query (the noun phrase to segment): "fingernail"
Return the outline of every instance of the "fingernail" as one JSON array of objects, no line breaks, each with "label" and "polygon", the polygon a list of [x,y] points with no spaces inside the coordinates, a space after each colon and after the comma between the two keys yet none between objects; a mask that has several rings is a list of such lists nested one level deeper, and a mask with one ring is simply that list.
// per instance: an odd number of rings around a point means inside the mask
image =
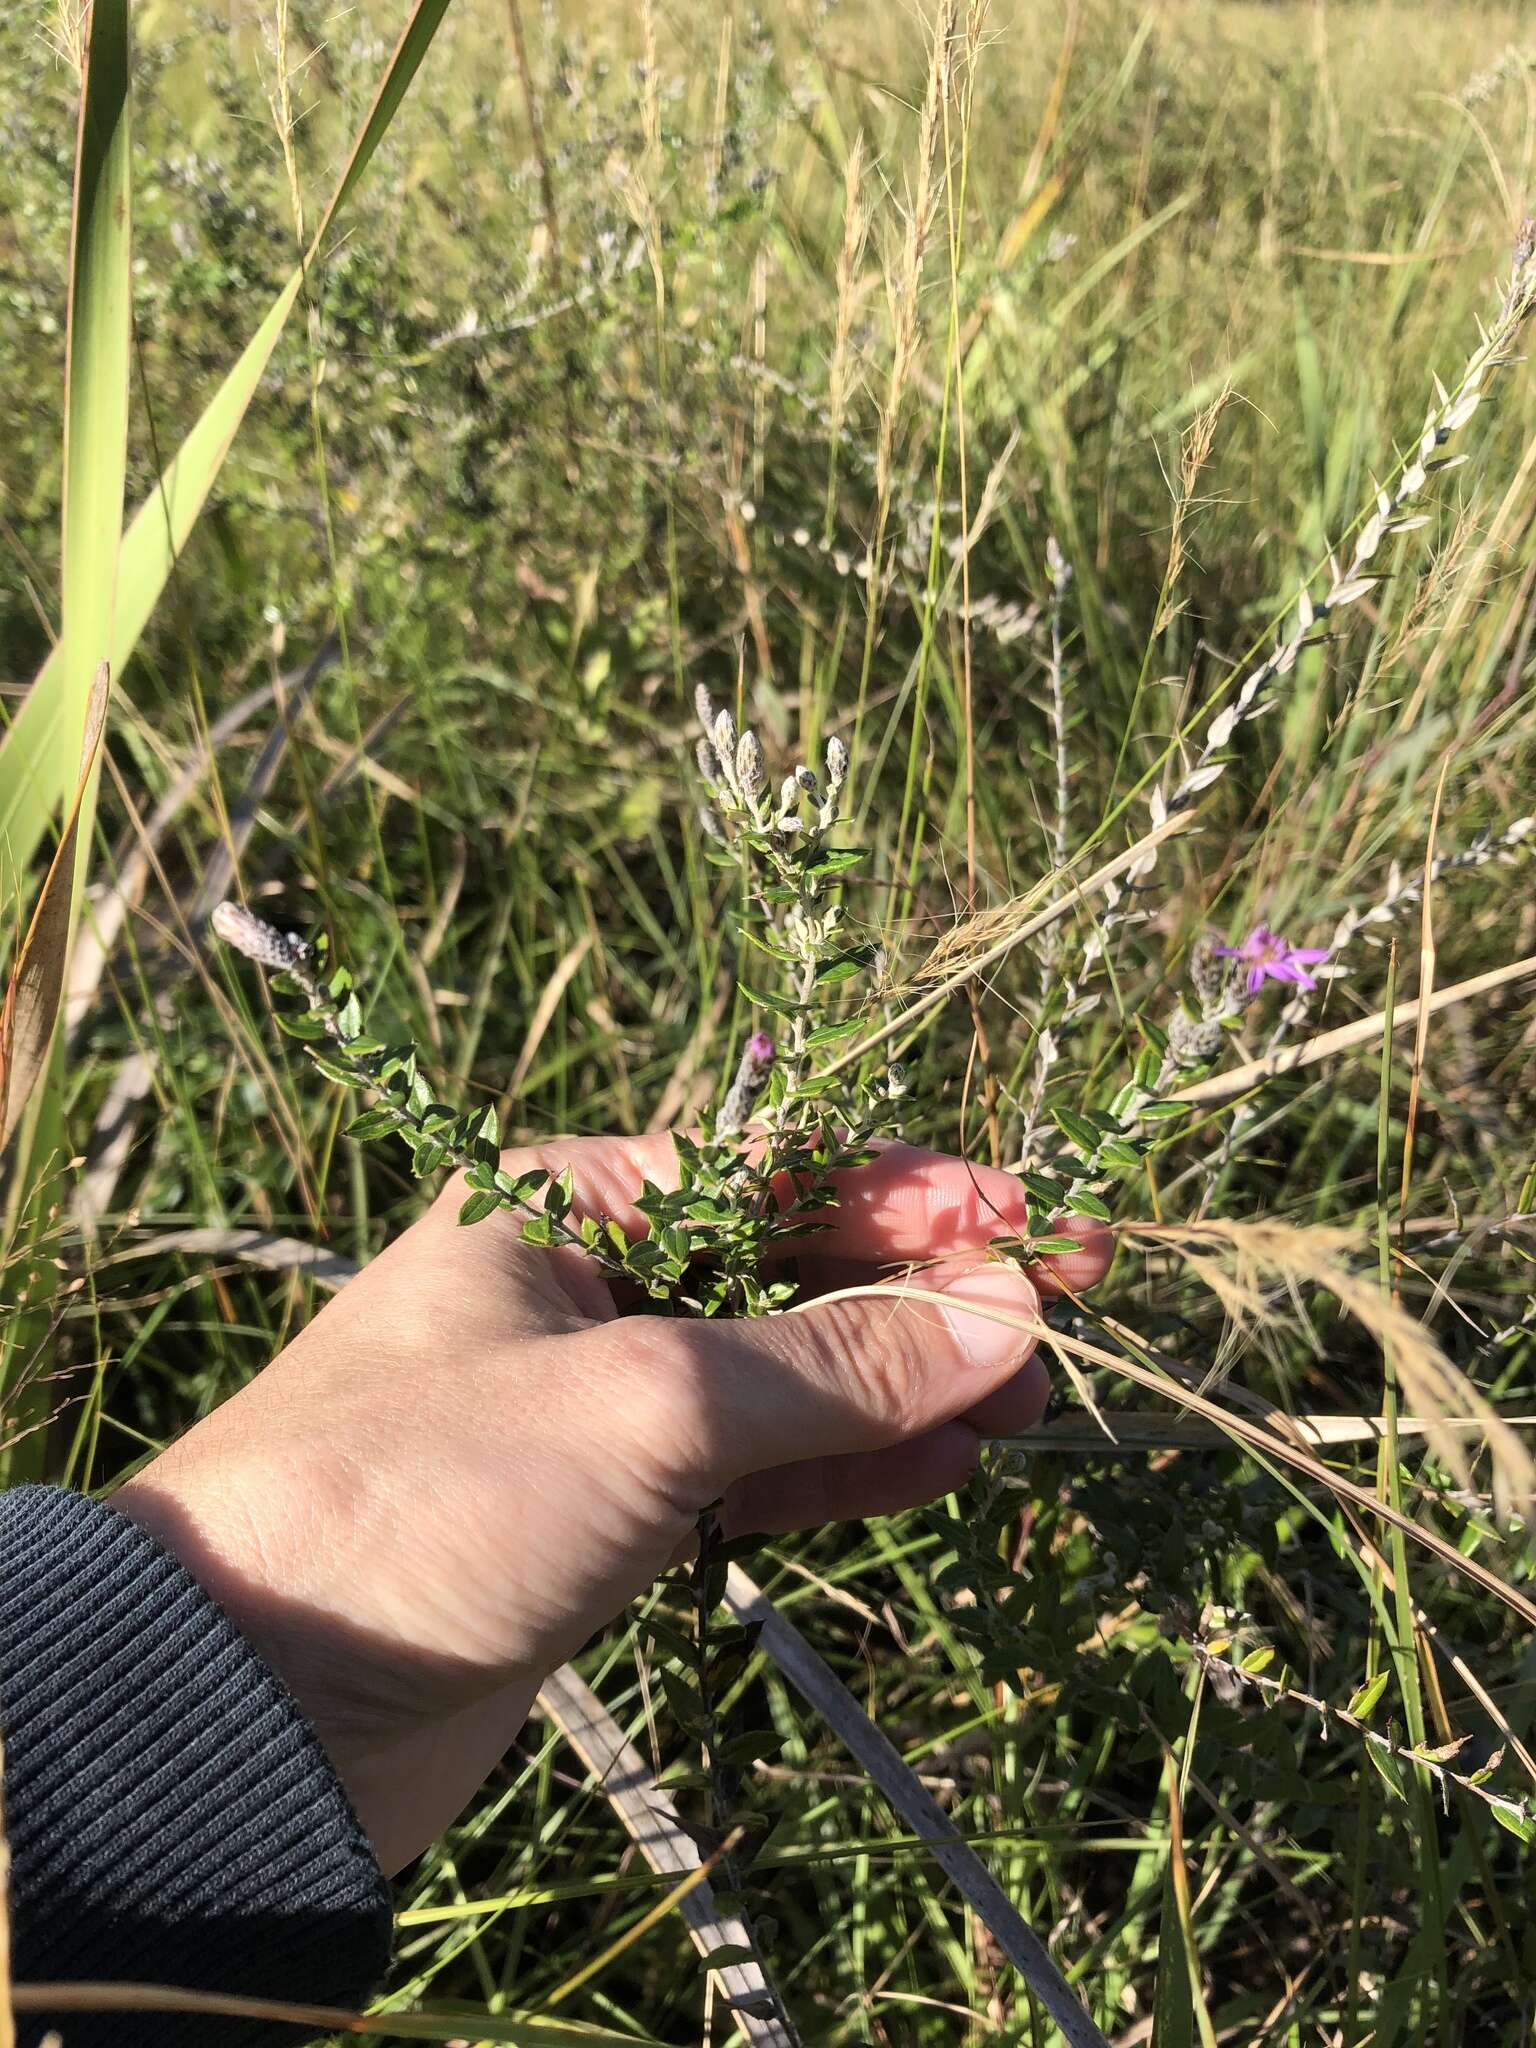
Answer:
[{"label": "fingernail", "polygon": [[[978,1368],[993,1369],[1018,1357],[1033,1347],[1032,1328],[1020,1327],[1026,1319],[1032,1325],[1038,1311],[1038,1298],[1032,1284],[1012,1266],[990,1263],[966,1270],[944,1284],[944,1314],[961,1352]],[[968,1313],[969,1307],[986,1313]]]}]

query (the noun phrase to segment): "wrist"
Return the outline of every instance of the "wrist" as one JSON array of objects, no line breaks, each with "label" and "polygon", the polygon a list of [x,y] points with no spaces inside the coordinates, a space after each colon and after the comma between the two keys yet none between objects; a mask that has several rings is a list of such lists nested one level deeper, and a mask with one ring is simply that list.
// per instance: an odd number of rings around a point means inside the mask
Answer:
[{"label": "wrist", "polygon": [[279,1527],[245,1507],[226,1472],[211,1497],[198,1483],[198,1469],[181,1473],[173,1450],[117,1491],[110,1505],[136,1522],[173,1556],[227,1616],[277,1679],[318,1740],[382,1866],[391,1875],[416,1856],[471,1799],[527,1717],[544,1674],[531,1669],[490,1671],[479,1661],[417,1644],[407,1636],[408,1617],[367,1598],[368,1576],[338,1560],[342,1533],[296,1522],[290,1510]]}]

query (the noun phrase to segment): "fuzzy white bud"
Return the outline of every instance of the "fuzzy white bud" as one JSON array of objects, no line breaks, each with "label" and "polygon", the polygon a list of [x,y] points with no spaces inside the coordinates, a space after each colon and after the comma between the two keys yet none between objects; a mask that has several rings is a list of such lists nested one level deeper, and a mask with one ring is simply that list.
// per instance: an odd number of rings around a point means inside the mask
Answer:
[{"label": "fuzzy white bud", "polygon": [[211,916],[212,928],[221,940],[243,956],[272,971],[290,971],[304,966],[311,958],[312,948],[296,935],[282,932],[241,905],[225,900],[215,907]]},{"label": "fuzzy white bud", "polygon": [[742,794],[749,801],[754,799],[766,784],[766,772],[762,748],[754,731],[747,729],[742,732],[738,740],[735,757],[735,769],[737,781]]},{"label": "fuzzy white bud", "polygon": [[734,719],[729,709],[722,708],[716,714],[711,732],[714,747],[723,769],[728,777],[732,775],[737,741],[737,733]]}]

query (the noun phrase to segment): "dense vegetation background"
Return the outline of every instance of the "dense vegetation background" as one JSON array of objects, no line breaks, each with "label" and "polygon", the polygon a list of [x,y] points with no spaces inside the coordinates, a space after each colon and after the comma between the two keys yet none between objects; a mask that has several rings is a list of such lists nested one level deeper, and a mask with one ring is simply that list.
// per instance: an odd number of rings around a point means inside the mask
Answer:
[{"label": "dense vegetation background", "polygon": [[[1522,9],[1472,4],[997,4],[973,15],[926,130],[932,23],[874,0],[640,10],[459,0],[288,326],[208,508],[118,689],[92,874],[97,906],[138,881],[93,1001],[76,1016],[63,1097],[71,1175],[45,1230],[64,1291],[11,1364],[11,1464],[102,1485],[257,1370],[312,1309],[314,1283],[169,1234],[254,1228],[367,1258],[422,1200],[405,1170],[339,1136],[347,1110],[268,1029],[258,988],[201,936],[234,854],[246,896],[283,925],[323,929],[463,1101],[499,1103],[508,1139],[682,1122],[717,1098],[753,1018],[736,990],[729,896],[702,857],[691,762],[695,684],[744,705],[786,765],[829,730],[848,739],[869,879],[849,901],[899,991],[966,911],[1005,905],[1069,857],[1116,851],[1180,771],[1178,742],[1412,451],[1437,374],[1452,386],[1494,305],[1536,180],[1536,41]],[[974,1501],[773,1548],[754,1567],[992,1864],[1116,2043],[1520,2043],[1536,2018],[1527,1771],[1535,1673],[1528,1634],[1497,1602],[1416,1553],[1400,1600],[1368,1519],[1220,1441],[1111,1444],[1088,1428],[998,1462]],[[1053,1105],[1103,1108],[1177,1009],[1198,935],[1267,926],[1335,954],[1340,971],[1282,1027],[1298,1040],[1536,954],[1529,812],[1536,808],[1536,379],[1515,363],[1367,593],[1307,650],[1186,833],[1107,923],[1101,895],[937,1013],[913,1054],[909,1136],[1011,1162]],[[1536,1025],[1527,978],[1441,1010],[1422,1045],[1388,1032],[1200,1118],[1115,1194],[1118,1217],[1350,1227],[1354,1268],[1399,1295],[1476,1387],[1513,1415],[1535,1406]],[[137,16],[130,502],[139,502],[284,282],[389,57],[401,8],[142,3]],[[887,2044],[1056,2038],[923,1852],[770,1665],[742,1675],[741,1725],[773,1728],[754,1794],[776,1825],[758,1861],[776,1974],[809,2042]],[[567,1749],[537,1722],[478,1808],[404,1885],[399,1994],[533,2010],[658,1896]],[[0,21],[0,646],[12,707],[56,634],[65,306],[76,90],[68,19],[29,4]],[[1300,1271],[1143,1247],[1123,1254],[1099,1306],[1193,1372],[1307,1412],[1380,1412],[1382,1350]],[[1520,1585],[1532,1579],[1521,1523],[1495,1525],[1488,1457],[1462,1475],[1408,1440],[1391,1471],[1370,1444],[1327,1455]],[[675,1917],[649,1930],[561,2009],[641,2038],[696,2042],[706,1993]],[[646,1674],[647,1638],[619,1627],[583,1668],[658,1764],[686,1751]],[[1265,990],[1219,1063],[1262,1053],[1288,993]],[[1470,1788],[1393,1756],[1466,1738],[1448,1759]],[[1297,1695],[1348,1708],[1385,1741],[1322,1720]],[[181,800],[142,858],[157,802]]]}]

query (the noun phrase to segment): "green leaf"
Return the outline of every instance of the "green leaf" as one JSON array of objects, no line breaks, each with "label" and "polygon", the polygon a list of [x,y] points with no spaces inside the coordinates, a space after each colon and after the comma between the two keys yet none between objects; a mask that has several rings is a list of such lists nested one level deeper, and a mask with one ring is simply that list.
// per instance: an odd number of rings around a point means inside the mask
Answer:
[{"label": "green leaf", "polygon": [[793,963],[800,957],[790,948],[777,941],[770,930],[765,930],[745,916],[737,916],[733,921],[736,936],[781,963]]},{"label": "green leaf", "polygon": [[819,986],[833,986],[853,978],[866,969],[872,957],[869,948],[860,948],[842,954],[817,966],[815,979]]},{"label": "green leaf", "polygon": [[[59,668],[53,694],[60,729],[49,808],[73,785],[93,682],[103,661],[120,673],[113,636],[126,473],[130,374],[131,250],[129,0],[98,0],[89,10],[77,148],[66,352],[61,587],[62,636],[54,657]],[[82,839],[89,846],[94,812],[93,792],[83,802]],[[12,844],[11,855],[19,868],[32,854]]]},{"label": "green leaf", "polygon": [[824,851],[805,864],[802,870],[808,877],[822,878],[843,874],[851,870],[867,857],[867,849],[844,849]]},{"label": "green leaf", "polygon": [[[13,900],[51,814],[68,803],[70,816],[35,908],[22,952],[14,954],[6,1026],[7,1218],[13,1220],[20,1198],[47,1207],[60,1153],[52,1140],[41,1146],[42,1126],[56,1122],[48,1092],[62,1083],[62,1057],[50,1053],[87,867],[78,851],[93,844],[100,734],[91,731],[113,673],[113,625],[126,471],[132,286],[130,0],[97,0],[85,15],[73,193],[65,363],[61,545],[61,636],[49,660],[56,674],[47,705],[55,737],[45,782],[34,798],[31,762],[0,752],[0,888]],[[4,807],[12,799],[38,810],[36,829],[23,847],[5,834]],[[30,1289],[39,1307],[56,1269],[50,1264],[36,1272]],[[22,1418],[9,1415],[12,1435]]]},{"label": "green leaf", "polygon": [[293,1038],[306,1042],[324,1040],[329,1035],[325,1020],[312,1012],[293,1013],[278,1011],[274,1013],[280,1029]]},{"label": "green leaf", "polygon": [[864,1018],[858,1015],[817,1027],[806,1036],[805,1046],[808,1051],[834,1045],[858,1034],[864,1027]]},{"label": "green leaf", "polygon": [[703,1727],[703,1710],[697,1691],[682,1675],[666,1666],[660,1668],[661,1686],[673,1716],[686,1733],[694,1734]]},{"label": "green leaf", "polygon": [[1100,1164],[1122,1171],[1134,1170],[1140,1167],[1144,1154],[1134,1142],[1119,1137],[1104,1140],[1100,1147],[1097,1156]]},{"label": "green leaf", "polygon": [[393,1132],[398,1128],[398,1121],[393,1111],[380,1107],[374,1107],[361,1112],[346,1128],[345,1135],[359,1142],[368,1142]]},{"label": "green leaf", "polygon": [[351,1086],[358,1082],[358,1071],[328,1054],[313,1049],[310,1054],[311,1062],[324,1077],[340,1085]]},{"label": "green leaf", "polygon": [[694,1647],[685,1634],[668,1619],[655,1612],[640,1618],[637,1627],[670,1655],[686,1663],[694,1654]]},{"label": "green leaf", "polygon": [[765,1760],[783,1749],[783,1738],[771,1729],[752,1729],[732,1736],[720,1746],[721,1754],[727,1763],[738,1767]]},{"label": "green leaf", "polygon": [[1384,1669],[1363,1684],[1349,1700],[1348,1713],[1363,1722],[1368,1722],[1375,1708],[1382,1698],[1390,1679],[1390,1671]]},{"label": "green leaf", "polygon": [[1406,1803],[1408,1796],[1401,1768],[1395,1756],[1381,1748],[1377,1742],[1366,1742],[1366,1754],[1393,1796]]},{"label": "green leaf", "polygon": [[1112,1213],[1106,1204],[1096,1195],[1086,1190],[1076,1190],[1068,1197],[1067,1208],[1073,1213],[1085,1215],[1107,1223],[1112,1220]]},{"label": "green leaf", "polygon": [[1030,1240],[1029,1250],[1032,1257],[1067,1255],[1075,1253],[1082,1249],[1081,1239],[1067,1236],[1049,1236]]},{"label": "green leaf", "polygon": [[1490,1810],[1498,1823],[1524,1843],[1529,1843],[1536,1839],[1536,1820],[1528,1815],[1517,1814],[1501,1804],[1491,1804]]},{"label": "green leaf", "polygon": [[743,984],[740,993],[749,1003],[789,1019],[797,1017],[801,1012],[802,1006],[783,996],[751,989]]},{"label": "green leaf", "polygon": [[479,1222],[497,1211],[503,1205],[500,1196],[494,1192],[473,1192],[460,1207],[458,1222],[462,1227]]},{"label": "green leaf", "polygon": [[750,1945],[722,1943],[699,1956],[700,1965],[707,1970],[722,1970],[726,1968],[759,1961],[755,1950]]},{"label": "green leaf", "polygon": [[525,1242],[539,1246],[550,1246],[554,1240],[554,1227],[548,1216],[537,1215],[525,1219],[522,1228],[522,1237]]},{"label": "green leaf", "polygon": [[1101,1135],[1087,1119],[1073,1111],[1054,1107],[1050,1112],[1053,1120],[1071,1142],[1086,1154],[1091,1154],[1097,1149]]}]

